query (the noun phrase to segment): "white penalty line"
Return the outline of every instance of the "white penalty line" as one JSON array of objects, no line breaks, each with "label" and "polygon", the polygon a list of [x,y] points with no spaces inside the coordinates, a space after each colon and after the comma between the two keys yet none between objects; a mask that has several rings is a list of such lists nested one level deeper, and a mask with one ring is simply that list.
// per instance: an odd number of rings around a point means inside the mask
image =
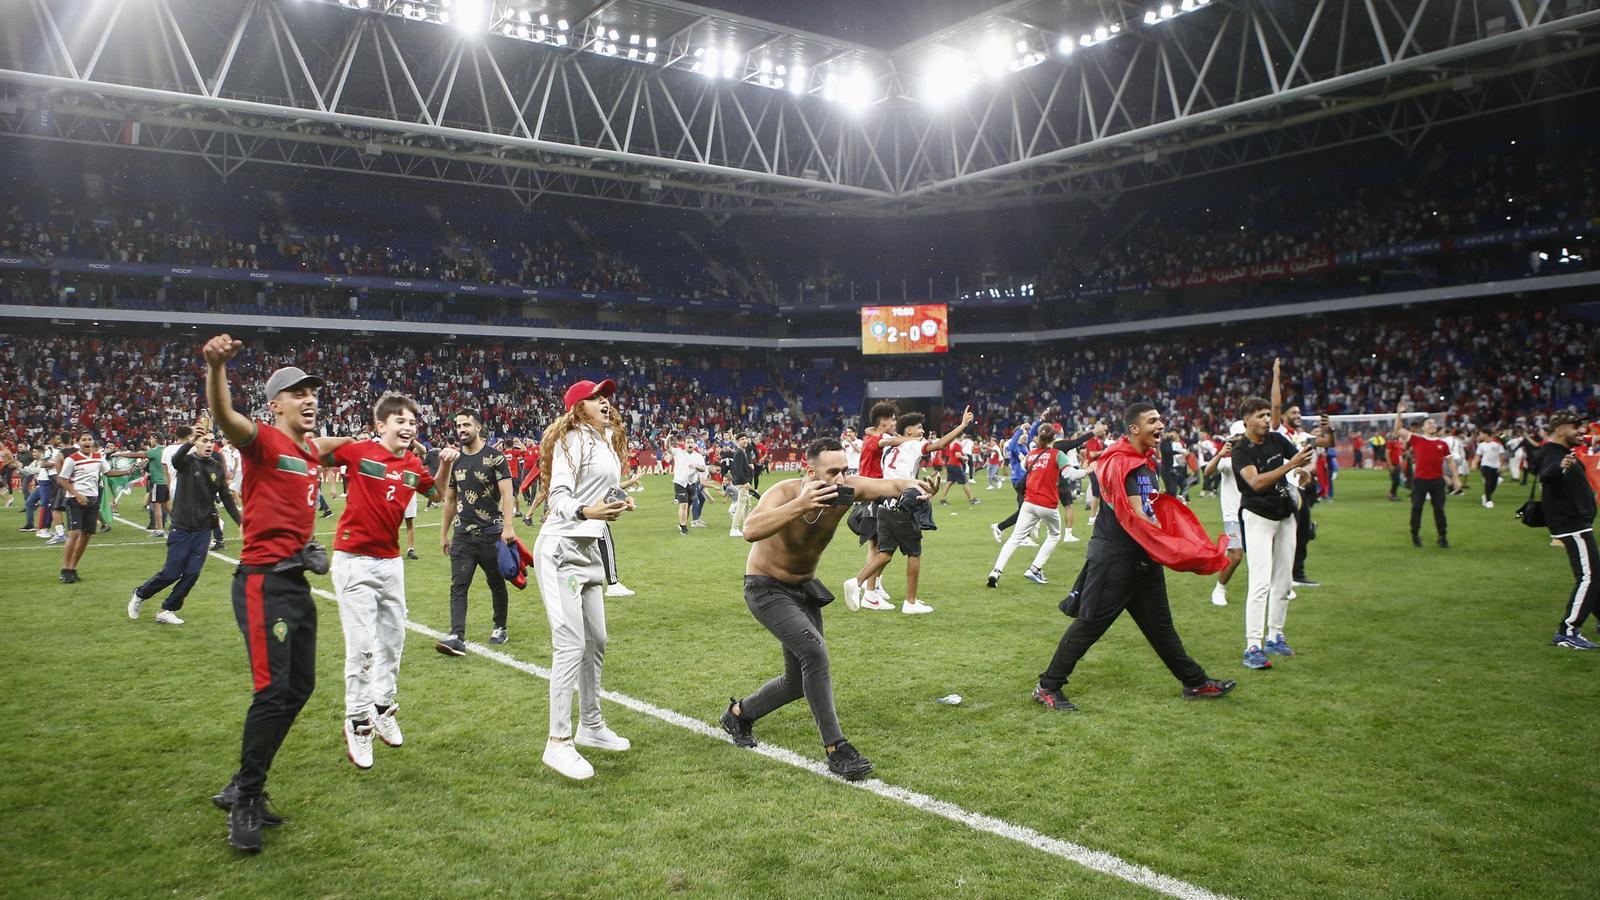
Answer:
[{"label": "white penalty line", "polygon": [[[770,759],[817,775],[837,784],[859,789],[985,833],[1004,838],[1078,865],[1181,900],[1230,900],[1226,896],[1126,861],[1117,856],[1043,834],[1033,829],[964,809],[958,805],[876,779],[848,782],[832,774],[825,764],[778,746],[762,743],[750,751]],[[731,737],[718,727],[619,692],[601,689],[602,699],[710,739],[732,744]],[[466,642],[468,650],[506,666],[547,681],[550,677],[550,670],[476,643]],[[407,629],[438,641],[448,635],[408,618]],[[231,565],[238,565],[238,560],[213,550],[208,555]],[[337,603],[334,593],[313,586],[312,593]],[[118,520],[139,529],[144,528],[119,516]]]}]

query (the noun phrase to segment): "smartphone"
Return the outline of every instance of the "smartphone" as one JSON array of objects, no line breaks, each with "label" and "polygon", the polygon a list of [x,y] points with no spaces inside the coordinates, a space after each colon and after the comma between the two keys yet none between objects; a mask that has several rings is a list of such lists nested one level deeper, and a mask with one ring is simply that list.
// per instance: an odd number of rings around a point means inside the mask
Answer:
[{"label": "smartphone", "polygon": [[619,486],[613,486],[607,490],[603,498],[605,502],[612,503],[625,503],[627,500],[627,493]]},{"label": "smartphone", "polygon": [[848,506],[854,503],[855,489],[846,485],[840,485],[837,489],[837,494],[829,500],[827,505],[832,506]]}]

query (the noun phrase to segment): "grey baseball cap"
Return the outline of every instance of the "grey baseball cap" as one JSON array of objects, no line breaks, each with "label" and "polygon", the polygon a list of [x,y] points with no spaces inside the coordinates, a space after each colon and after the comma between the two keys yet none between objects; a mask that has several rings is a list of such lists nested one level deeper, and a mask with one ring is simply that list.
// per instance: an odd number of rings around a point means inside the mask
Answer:
[{"label": "grey baseball cap", "polygon": [[314,387],[322,387],[325,381],[320,377],[308,374],[298,367],[289,366],[281,368],[272,373],[266,381],[265,390],[265,398],[270,401],[280,392],[296,387],[304,383],[309,383]]}]

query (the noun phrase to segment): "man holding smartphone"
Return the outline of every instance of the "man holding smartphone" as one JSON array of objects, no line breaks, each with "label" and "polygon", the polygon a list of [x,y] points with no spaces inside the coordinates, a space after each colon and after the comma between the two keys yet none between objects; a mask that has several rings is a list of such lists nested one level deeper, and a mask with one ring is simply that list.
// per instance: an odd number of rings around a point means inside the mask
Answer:
[{"label": "man holding smartphone", "polygon": [[747,561],[744,582],[745,603],[753,615],[782,644],[785,671],[742,700],[733,699],[719,721],[738,747],[756,747],[751,727],[756,720],[802,697],[807,700],[826,751],[830,772],[856,782],[870,775],[873,765],[844,738],[834,709],[829,658],[823,636],[821,608],[835,599],[816,576],[818,561],[853,502],[893,498],[927,500],[930,494],[927,484],[911,479],[876,479],[847,475],[847,458],[838,439],[820,438],[808,445],[803,478],[786,480],[770,488],[744,522],[743,538],[752,545]]}]

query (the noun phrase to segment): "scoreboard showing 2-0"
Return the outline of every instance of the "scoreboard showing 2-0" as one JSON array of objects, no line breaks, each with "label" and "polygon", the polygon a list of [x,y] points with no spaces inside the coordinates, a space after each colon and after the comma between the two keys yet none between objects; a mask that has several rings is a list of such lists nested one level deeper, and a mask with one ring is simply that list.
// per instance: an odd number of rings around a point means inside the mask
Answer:
[{"label": "scoreboard showing 2-0", "polygon": [[947,305],[942,304],[863,307],[861,311],[862,331],[862,350],[864,354],[944,353],[949,350],[948,317]]}]

